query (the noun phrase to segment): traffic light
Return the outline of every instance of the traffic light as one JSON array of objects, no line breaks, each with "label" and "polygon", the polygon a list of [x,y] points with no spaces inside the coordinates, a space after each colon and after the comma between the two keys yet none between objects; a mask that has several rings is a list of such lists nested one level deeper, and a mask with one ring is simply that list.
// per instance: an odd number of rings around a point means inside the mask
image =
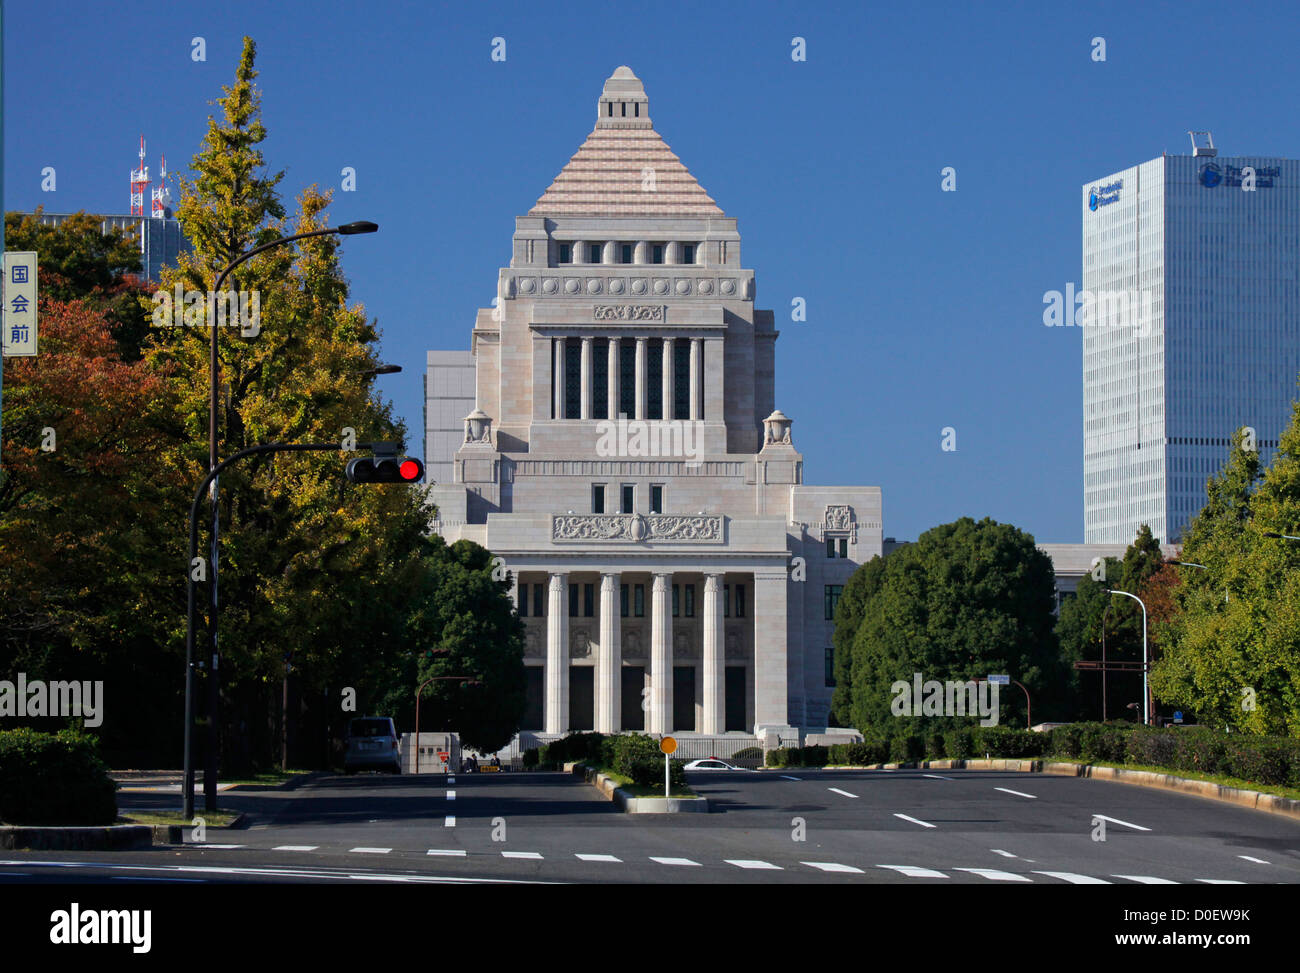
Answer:
[{"label": "traffic light", "polygon": [[357,457],[349,461],[344,472],[349,482],[360,484],[381,483],[416,483],[424,477],[424,467],[422,461],[410,457],[396,456]]}]

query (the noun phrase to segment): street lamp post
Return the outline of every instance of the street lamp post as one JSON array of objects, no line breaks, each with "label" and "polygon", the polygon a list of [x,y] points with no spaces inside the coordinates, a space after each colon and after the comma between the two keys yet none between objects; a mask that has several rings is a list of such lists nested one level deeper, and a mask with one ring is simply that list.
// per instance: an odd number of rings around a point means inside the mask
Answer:
[{"label": "street lamp post", "polygon": [[[217,327],[215,318],[210,323],[210,399],[209,454],[211,525],[211,577],[209,585],[209,636],[208,751],[206,757],[204,791],[206,808],[210,811],[216,810],[217,758],[218,743],[217,720],[219,690],[217,678],[218,668],[218,552],[219,530],[218,483],[215,473],[218,466],[218,422],[219,368]],[[226,279],[235,268],[249,259],[268,250],[303,239],[334,234],[349,235],[376,232],[378,225],[368,221],[358,221],[339,226],[282,237],[246,251],[227,264],[218,276],[213,289],[213,294],[219,294]]]},{"label": "street lamp post", "polygon": [[1104,589],[1110,594],[1119,594],[1131,598],[1140,604],[1143,614],[1143,719],[1144,725],[1150,725],[1149,669],[1147,623],[1147,609],[1143,600],[1134,594],[1116,589]]}]

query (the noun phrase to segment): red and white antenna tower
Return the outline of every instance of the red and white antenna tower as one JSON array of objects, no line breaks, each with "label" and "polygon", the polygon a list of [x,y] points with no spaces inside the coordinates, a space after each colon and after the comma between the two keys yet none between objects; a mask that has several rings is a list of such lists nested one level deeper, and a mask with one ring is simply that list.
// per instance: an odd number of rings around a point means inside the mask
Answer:
[{"label": "red and white antenna tower", "polygon": [[165,217],[166,205],[171,201],[170,193],[166,183],[167,175],[165,160],[165,155],[160,156],[161,161],[159,174],[160,186],[151,192],[152,200],[152,208],[151,217],[160,219]]},{"label": "red and white antenna tower", "polygon": [[145,192],[150,183],[148,170],[144,163],[145,155],[145,144],[143,135],[140,135],[139,168],[132,170],[130,174],[131,186],[131,215],[138,216],[144,216],[144,200]]}]

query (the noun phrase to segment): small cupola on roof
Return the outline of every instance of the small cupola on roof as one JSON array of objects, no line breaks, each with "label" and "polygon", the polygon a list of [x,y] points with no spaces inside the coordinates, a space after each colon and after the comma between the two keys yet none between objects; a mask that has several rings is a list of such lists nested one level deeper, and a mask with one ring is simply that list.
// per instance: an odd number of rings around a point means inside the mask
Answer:
[{"label": "small cupola on roof", "polygon": [[680,217],[720,217],[725,215],[654,129],[648,112],[648,100],[641,82],[627,66],[620,66],[605,83],[598,104],[596,127],[529,212],[529,216]]}]

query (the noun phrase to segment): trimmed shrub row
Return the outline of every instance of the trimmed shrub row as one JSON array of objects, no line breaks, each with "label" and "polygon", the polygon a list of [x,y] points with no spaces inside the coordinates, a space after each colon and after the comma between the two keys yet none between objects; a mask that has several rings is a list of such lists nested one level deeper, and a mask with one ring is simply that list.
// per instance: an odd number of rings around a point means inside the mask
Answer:
[{"label": "trimmed shrub row", "polygon": [[1063,757],[1094,763],[1133,764],[1161,767],[1172,772],[1186,771],[1233,777],[1259,784],[1300,787],[1300,741],[1287,738],[1218,733],[1206,728],[1153,728],[1130,724],[1081,723],[1058,727],[1043,733],[1003,726],[958,728],[944,732],[900,733],[856,744],[838,744],[827,747],[787,748],[767,752],[766,765],[772,767],[875,764],[951,758],[962,759],[990,757],[1020,759]]},{"label": "trimmed shrub row", "polygon": [[[664,775],[664,756],[660,750],[658,741],[650,736],[639,734],[604,735],[600,733],[590,732],[573,734],[544,746],[535,759],[541,764],[558,766],[568,762],[583,762],[609,768],[632,779],[636,784],[649,787],[662,787]],[[685,787],[684,761],[673,758],[670,762],[670,783],[675,788]],[[528,755],[529,751],[525,756],[525,766],[529,766]]]},{"label": "trimmed shrub row", "polygon": [[96,738],[68,730],[53,734],[21,728],[0,732],[0,822],[13,825],[56,826],[100,826],[113,824],[117,818],[116,785],[109,776],[108,769],[98,756]]}]

